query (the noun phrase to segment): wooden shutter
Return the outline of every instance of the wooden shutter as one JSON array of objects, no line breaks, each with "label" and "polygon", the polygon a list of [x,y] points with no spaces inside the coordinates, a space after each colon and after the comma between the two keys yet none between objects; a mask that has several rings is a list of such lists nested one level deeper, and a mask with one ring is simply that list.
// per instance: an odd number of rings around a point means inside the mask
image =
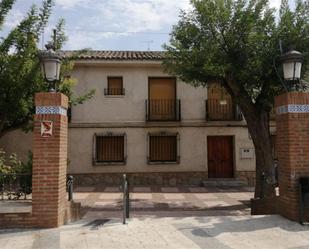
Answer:
[{"label": "wooden shutter", "polygon": [[96,158],[97,162],[123,162],[124,160],[124,136],[120,135],[122,136],[106,135],[108,136],[97,136],[96,139]]},{"label": "wooden shutter", "polygon": [[123,78],[121,77],[108,77],[108,94],[111,95],[122,95],[123,83]]},{"label": "wooden shutter", "polygon": [[149,115],[151,120],[172,120],[176,119],[176,78],[149,78]]},{"label": "wooden shutter", "polygon": [[149,78],[149,99],[152,100],[175,100],[176,98],[176,79],[174,78]]},{"label": "wooden shutter", "polygon": [[149,153],[150,161],[157,162],[155,161],[176,162],[177,160],[177,136],[170,135],[168,136],[160,136],[150,135],[149,140]]}]

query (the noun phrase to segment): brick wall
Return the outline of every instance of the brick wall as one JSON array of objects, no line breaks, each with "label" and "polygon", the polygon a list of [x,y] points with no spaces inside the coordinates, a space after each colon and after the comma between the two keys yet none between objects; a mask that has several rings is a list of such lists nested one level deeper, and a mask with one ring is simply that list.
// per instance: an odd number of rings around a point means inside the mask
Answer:
[{"label": "brick wall", "polygon": [[[0,227],[34,227],[49,228],[61,226],[67,221],[78,217],[80,205],[67,201],[66,184],[67,165],[68,125],[67,116],[61,110],[67,109],[68,105],[68,98],[64,95],[60,93],[37,93],[35,96],[35,103],[36,107],[43,107],[40,113],[34,116],[33,145],[33,166],[32,189],[32,213],[20,213],[0,214]],[[41,136],[41,121],[53,121],[52,134],[49,138]]]},{"label": "brick wall", "polygon": [[[280,206],[279,211],[281,215],[290,219],[297,221],[299,220],[299,207],[298,184],[300,176],[309,176],[309,113],[299,112],[283,112],[282,114],[276,115],[277,131],[277,148],[279,163],[279,178],[280,200]],[[289,105],[309,105],[309,93],[290,92],[276,97],[276,108]]]},{"label": "brick wall", "polygon": [[[41,228],[45,228],[50,226],[43,224],[42,225],[41,217],[34,216],[33,213],[29,212],[31,213],[0,213],[0,228]],[[68,222],[80,219],[80,211],[81,207],[80,203],[76,203],[69,201],[65,201],[65,210],[63,222],[64,224]]]},{"label": "brick wall", "polygon": [[[36,114],[34,117],[33,144],[33,165],[32,204],[33,216],[37,218],[40,226],[55,227],[62,225],[64,221],[66,194],[67,151],[67,146],[68,124],[67,116],[59,114]],[[68,101],[67,97],[60,93],[37,93],[35,97],[35,106],[58,106],[67,109],[68,105]],[[41,136],[41,121],[53,121],[53,133],[51,137],[47,137],[45,138]]]}]

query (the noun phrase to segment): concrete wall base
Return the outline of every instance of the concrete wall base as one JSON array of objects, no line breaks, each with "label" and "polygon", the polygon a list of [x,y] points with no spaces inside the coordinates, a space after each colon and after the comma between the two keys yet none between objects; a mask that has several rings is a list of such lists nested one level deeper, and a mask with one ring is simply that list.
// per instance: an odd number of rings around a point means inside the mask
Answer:
[{"label": "concrete wall base", "polygon": [[[208,173],[204,171],[205,172],[153,172],[131,173],[127,173],[127,176],[131,185],[133,186],[144,185],[152,185],[175,186],[179,185],[196,186],[202,186],[203,181],[208,180]],[[74,184],[80,186],[99,186],[120,185],[122,182],[122,177],[123,173],[93,173],[89,174],[72,174],[74,177]],[[235,174],[235,178],[245,180],[250,187],[255,185],[255,171],[237,171]]]},{"label": "concrete wall base", "polygon": [[[171,186],[184,185],[201,186],[203,181],[207,178],[207,172],[154,172],[148,173],[126,173],[130,184],[133,186],[146,185],[154,185]],[[92,174],[72,174],[74,177],[74,185],[81,186],[106,186],[121,185],[123,173],[101,173],[99,174],[96,173]]]},{"label": "concrete wall base", "polygon": [[[49,223],[43,224],[40,221],[40,217],[36,217],[31,213],[0,213],[0,227],[1,229],[8,228],[51,228],[58,227],[48,224]],[[71,202],[67,202],[66,207],[64,220],[60,223],[65,224],[72,222],[81,218],[81,204],[79,203]]]}]

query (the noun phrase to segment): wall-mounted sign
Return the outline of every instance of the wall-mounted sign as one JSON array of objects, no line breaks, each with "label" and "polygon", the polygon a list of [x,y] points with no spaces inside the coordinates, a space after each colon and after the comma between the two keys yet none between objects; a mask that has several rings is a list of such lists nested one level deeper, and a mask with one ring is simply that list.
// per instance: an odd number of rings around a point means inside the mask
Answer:
[{"label": "wall-mounted sign", "polygon": [[254,157],[254,149],[252,148],[241,148],[240,151],[241,159],[253,159]]},{"label": "wall-mounted sign", "polygon": [[42,121],[41,124],[41,136],[44,137],[51,137],[52,135],[53,126],[53,122],[51,121]]}]

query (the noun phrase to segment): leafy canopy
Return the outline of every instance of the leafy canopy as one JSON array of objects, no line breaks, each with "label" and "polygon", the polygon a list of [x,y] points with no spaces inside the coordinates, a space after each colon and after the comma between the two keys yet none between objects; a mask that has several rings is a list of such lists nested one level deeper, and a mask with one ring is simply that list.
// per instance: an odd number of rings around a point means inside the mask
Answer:
[{"label": "leafy canopy", "polygon": [[[32,117],[34,109],[33,97],[35,92],[46,91],[47,87],[41,75],[40,65],[38,57],[38,41],[47,23],[51,13],[53,5],[53,0],[44,0],[40,8],[34,5],[30,9],[24,18],[17,27],[10,31],[6,37],[2,37],[0,41],[0,137],[6,130],[17,128],[28,124]],[[63,62],[62,67],[61,82],[60,80],[59,90],[68,95],[71,104],[75,104],[82,103],[94,95],[94,90],[82,96],[74,97],[72,93],[72,88],[76,82],[68,77],[73,67],[73,60],[67,57]],[[16,0],[2,0],[0,3],[0,31],[5,19],[14,4]],[[66,40],[66,37],[63,31],[64,24],[64,20],[60,20],[56,26],[57,34],[56,48],[60,49]]]},{"label": "leafy canopy", "polygon": [[275,10],[270,8],[267,0],[190,0],[193,8],[190,12],[182,12],[178,24],[174,26],[169,45],[164,45],[167,52],[167,58],[164,63],[167,71],[178,76],[183,80],[196,86],[205,85],[214,80],[222,82],[234,99],[238,102],[242,101],[250,104],[254,104],[256,108],[268,110],[275,96],[283,89],[274,68],[274,62],[277,68],[281,71],[279,58],[280,54],[279,40],[282,40],[284,52],[292,45],[298,50],[304,53],[305,59],[302,72],[306,72],[308,67],[309,29],[309,4],[300,0],[296,0],[296,8],[294,12],[290,9],[286,0],[282,0],[279,19],[275,16]]}]

